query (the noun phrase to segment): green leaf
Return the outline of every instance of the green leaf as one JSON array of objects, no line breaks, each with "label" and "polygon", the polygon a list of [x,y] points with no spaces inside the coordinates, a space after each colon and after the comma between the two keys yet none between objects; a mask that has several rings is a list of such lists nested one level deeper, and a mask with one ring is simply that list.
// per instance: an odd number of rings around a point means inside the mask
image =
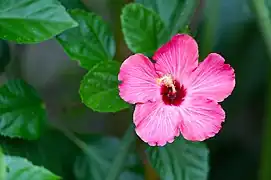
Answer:
[{"label": "green leaf", "polygon": [[43,106],[44,106],[41,100],[37,95],[35,91],[32,87],[21,80],[10,80],[0,88],[0,134],[5,136],[12,137],[16,137],[31,140],[38,139],[43,129],[46,116],[45,110]]},{"label": "green leaf", "polygon": [[166,29],[164,24],[158,15],[154,12],[146,8],[140,4],[132,3],[125,6],[121,15],[122,31],[123,31],[125,40],[129,48],[135,53],[144,53],[148,55],[152,54],[155,51],[164,43],[169,39],[169,34]]},{"label": "green leaf", "polygon": [[118,74],[120,66],[120,63],[113,61],[105,61],[98,64],[89,71],[84,77],[81,83],[79,92],[83,103],[88,107],[95,111],[102,112],[116,112],[129,107],[129,105],[121,99],[119,95],[118,84]]},{"label": "green leaf", "polygon": [[78,60],[80,65],[84,68],[89,70],[96,64],[102,61],[112,60],[114,56],[115,52],[115,42],[112,34],[108,25],[104,23],[100,17],[92,13],[89,13],[82,10],[77,9],[69,11],[72,17],[78,22],[79,26],[76,28],[68,30],[57,37],[58,41],[62,46],[67,54],[74,60]]},{"label": "green leaf", "polygon": [[10,60],[10,56],[9,47],[7,42],[3,40],[0,40],[0,73],[5,71],[5,67],[7,66]]},{"label": "green leaf", "polygon": [[[120,147],[120,143],[119,139],[111,137],[103,137],[98,139],[98,138],[94,140],[90,140],[87,142],[89,146],[88,147],[92,149],[93,152],[95,152],[96,156],[91,157],[84,154],[78,156],[75,162],[74,167],[74,173],[76,177],[76,180],[103,180],[105,179],[111,164]],[[119,180],[144,180],[141,174],[143,170],[142,171],[142,166],[138,157],[132,151],[128,157],[126,163],[124,167],[124,171],[120,175]],[[100,157],[102,159],[97,159],[96,157]]]},{"label": "green leaf", "polygon": [[7,174],[6,180],[27,180],[31,179],[44,180],[59,180],[62,179],[58,176],[57,176],[46,169],[42,167],[39,167],[34,165],[26,159],[24,158],[13,156],[5,156],[5,162],[7,166]]},{"label": "green leaf", "polygon": [[6,167],[4,159],[4,153],[3,155],[2,151],[0,147],[0,179],[3,180],[5,179],[6,175]]},{"label": "green leaf", "polygon": [[87,10],[87,9],[81,1],[82,0],[59,0],[63,5],[66,9],[70,10],[71,9],[75,9],[77,8]]},{"label": "green leaf", "polygon": [[72,172],[75,159],[77,154],[81,153],[80,149],[77,147],[66,137],[60,131],[56,130],[47,130],[37,141],[27,141],[20,139],[13,138],[13,139],[1,137],[0,138],[1,145],[5,154],[13,156],[18,156],[26,158],[34,164],[39,166],[43,166],[47,169],[56,174],[60,176],[64,179],[74,179],[74,176]]},{"label": "green leaf", "polygon": [[157,1],[149,0],[136,0],[135,2],[143,4],[144,6],[153,10],[158,13],[168,29],[169,29],[171,33],[169,34],[173,35],[177,33],[180,29],[185,29],[185,26],[187,26],[192,16],[196,9],[196,8],[200,1],[198,0],[166,0],[168,1],[162,0],[155,0]]},{"label": "green leaf", "polygon": [[179,137],[179,138],[175,140],[172,144],[168,144],[163,147],[149,147],[147,151],[150,161],[152,165],[160,175],[162,180],[207,180],[209,170],[208,163],[208,156],[209,152],[207,148],[203,143],[195,142],[190,142],[183,139]]},{"label": "green leaf", "polygon": [[65,8],[56,0],[0,0],[0,38],[3,39],[17,42],[18,43],[35,43],[44,41],[49,39],[69,28],[75,27],[78,25],[69,15],[65,10]]}]

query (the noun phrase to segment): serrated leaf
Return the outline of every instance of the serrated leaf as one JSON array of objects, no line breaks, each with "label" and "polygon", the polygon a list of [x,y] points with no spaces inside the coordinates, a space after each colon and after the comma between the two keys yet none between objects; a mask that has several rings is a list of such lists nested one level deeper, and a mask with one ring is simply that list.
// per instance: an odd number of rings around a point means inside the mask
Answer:
[{"label": "serrated leaf", "polygon": [[4,159],[4,153],[3,155],[2,150],[0,147],[0,179],[3,180],[5,179],[6,175],[6,167]]},{"label": "serrated leaf", "polygon": [[65,10],[65,8],[56,0],[0,0],[0,38],[3,39],[17,42],[18,43],[35,43],[44,41],[51,38],[67,29],[77,26],[77,24],[69,15]]},{"label": "serrated leaf", "polygon": [[78,22],[79,26],[76,28],[71,29],[66,31],[57,37],[57,39],[71,59],[80,61],[78,62],[83,68],[90,69],[96,64],[102,61],[112,60],[114,56],[115,52],[115,42],[112,34],[108,25],[104,23],[102,19],[98,16],[93,13],[90,13],[82,10],[76,9],[78,10],[73,10],[69,11],[72,17]]},{"label": "serrated leaf", "polygon": [[3,40],[0,40],[0,73],[3,72],[4,72],[5,68],[8,64],[10,60],[10,58],[9,47],[7,42]]},{"label": "serrated leaf", "polygon": [[21,80],[10,80],[0,88],[0,135],[11,137],[16,137],[31,140],[37,139],[39,138],[43,128],[46,116],[45,110],[43,104],[41,100],[37,95],[35,91],[32,87]]},{"label": "serrated leaf", "polygon": [[5,161],[7,168],[6,180],[28,180],[32,179],[43,180],[59,180],[62,179],[58,176],[57,176],[46,169],[45,168],[33,165],[31,162],[24,158],[13,156],[5,156]]},{"label": "serrated leaf", "polygon": [[164,24],[158,15],[153,11],[144,7],[143,5],[134,3],[132,3],[125,6],[122,12],[121,18],[122,30],[124,34],[124,38],[130,50],[131,50],[135,53],[143,53],[147,55],[151,55],[155,51],[164,43],[169,39],[169,34]]},{"label": "serrated leaf", "polygon": [[146,7],[149,8],[158,13],[168,29],[170,30],[170,34],[173,35],[177,33],[180,29],[185,29],[185,26],[187,26],[192,16],[196,9],[196,8],[200,1],[198,0],[166,0],[168,1],[162,0],[155,0],[157,1],[151,0],[136,0],[136,2],[142,4]]},{"label": "serrated leaf", "polygon": [[[120,147],[120,143],[119,139],[111,137],[104,137],[87,142],[89,146],[96,155],[96,157],[100,157],[100,160],[94,157],[87,156],[83,154],[77,157],[74,166],[74,173],[76,177],[76,180],[104,180],[106,177],[111,164]],[[124,171],[120,175],[119,180],[143,180],[143,178],[139,171],[132,171],[136,168],[140,168],[140,162],[137,156],[133,152],[129,154],[124,166]]]},{"label": "serrated leaf", "polygon": [[207,180],[209,170],[208,163],[208,156],[209,152],[207,148],[203,143],[197,142],[191,142],[187,141],[180,137],[171,144],[168,144],[163,147],[149,147],[147,151],[150,161],[152,165],[156,170],[161,177],[161,180]]},{"label": "serrated leaf", "polygon": [[79,92],[83,103],[90,108],[95,111],[102,112],[116,112],[129,107],[129,105],[121,99],[119,95],[118,84],[118,74],[120,66],[120,63],[113,61],[105,61],[98,64],[89,71],[84,77],[81,83]]}]

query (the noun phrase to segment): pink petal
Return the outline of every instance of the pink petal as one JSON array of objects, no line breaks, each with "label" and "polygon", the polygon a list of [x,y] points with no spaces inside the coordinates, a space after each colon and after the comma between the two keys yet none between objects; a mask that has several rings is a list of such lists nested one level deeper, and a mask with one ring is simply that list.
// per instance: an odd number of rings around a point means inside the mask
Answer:
[{"label": "pink petal", "polygon": [[179,80],[185,80],[189,75],[198,65],[198,46],[196,42],[191,36],[184,34],[177,34],[167,43],[157,50],[153,57],[153,60],[156,60],[155,67],[157,71],[161,76],[165,74],[169,73]]},{"label": "pink petal", "polygon": [[158,145],[159,146],[164,146],[168,142],[170,143],[174,141],[174,137],[180,135],[178,127],[180,123],[180,114],[176,106],[168,106],[164,105],[160,102],[155,102],[153,103],[137,104],[135,109],[134,116],[134,123],[136,126],[136,132],[139,137],[145,142],[152,146]]},{"label": "pink petal", "polygon": [[199,97],[187,100],[185,102],[181,108],[181,113],[183,121],[182,121],[180,126],[180,130],[184,138],[188,140],[195,141],[202,141],[213,136],[218,133],[221,128],[221,123],[224,122],[225,116],[225,112],[217,102]]},{"label": "pink petal", "polygon": [[160,87],[157,85],[156,80],[158,77],[154,69],[154,65],[153,64],[148,58],[141,54],[135,54],[126,59],[121,66],[118,78],[121,83],[119,86],[119,89],[121,98],[128,102],[133,104],[141,102],[142,103],[149,101],[154,101],[159,98],[161,98],[160,95]]},{"label": "pink petal", "polygon": [[201,96],[220,102],[222,101],[231,94],[235,85],[235,76],[234,71],[229,64],[224,64],[224,58],[218,54],[214,53],[210,53],[203,62],[199,64],[198,68],[193,72],[190,79],[189,78],[189,83],[187,83],[188,89],[188,94],[192,95],[193,96]]}]

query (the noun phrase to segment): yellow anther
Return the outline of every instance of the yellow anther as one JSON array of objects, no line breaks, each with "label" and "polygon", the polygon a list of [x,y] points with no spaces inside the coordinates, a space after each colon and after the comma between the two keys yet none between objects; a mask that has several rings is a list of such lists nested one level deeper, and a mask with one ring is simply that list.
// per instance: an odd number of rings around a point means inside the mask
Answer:
[{"label": "yellow anther", "polygon": [[174,83],[173,77],[169,74],[166,75],[165,75],[162,77],[157,79],[158,86],[159,85],[161,85],[162,84],[168,87],[171,87],[172,88],[172,92],[175,93],[176,93],[176,89]]}]

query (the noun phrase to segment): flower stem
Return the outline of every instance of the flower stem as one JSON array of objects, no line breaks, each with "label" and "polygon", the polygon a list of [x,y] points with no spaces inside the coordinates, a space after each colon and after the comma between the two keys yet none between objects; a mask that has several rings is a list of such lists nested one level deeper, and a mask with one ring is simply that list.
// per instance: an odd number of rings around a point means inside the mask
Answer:
[{"label": "flower stem", "polygon": [[[270,112],[271,106],[271,82],[269,79],[269,88],[267,92],[269,92],[267,101],[266,102],[266,112],[264,129],[262,141],[262,151],[261,164],[259,174],[259,179],[262,180],[270,180],[271,178],[271,173],[270,169],[271,165],[271,138],[270,140],[271,134],[271,110]],[[269,57],[271,61],[271,21],[269,18],[269,13],[264,1],[265,0],[251,0],[250,2],[251,8],[254,12],[257,18],[257,21],[263,35],[265,43],[267,48],[267,52],[269,56]]]},{"label": "flower stem", "polygon": [[132,123],[126,132],[122,140],[119,151],[112,164],[106,179],[104,180],[117,180],[123,168],[128,154],[131,146],[135,140],[135,138],[134,127]]}]

